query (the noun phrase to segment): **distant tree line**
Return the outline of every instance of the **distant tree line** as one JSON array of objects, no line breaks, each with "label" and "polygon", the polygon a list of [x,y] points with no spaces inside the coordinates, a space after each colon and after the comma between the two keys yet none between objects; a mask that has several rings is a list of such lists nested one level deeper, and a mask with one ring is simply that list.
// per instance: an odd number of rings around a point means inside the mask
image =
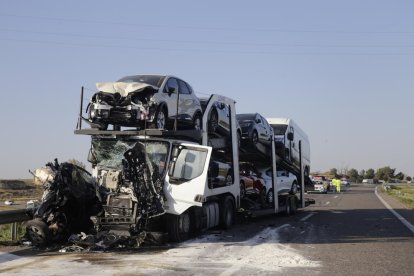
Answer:
[{"label": "distant tree line", "polygon": [[[328,175],[331,177],[348,178],[350,182],[361,183],[363,179],[373,179],[375,183],[381,180],[386,182],[401,181],[405,180],[406,181],[412,181],[414,177],[408,176],[401,172],[396,173],[396,168],[392,169],[389,165],[375,170],[371,168],[364,170],[359,171],[355,168],[338,170],[337,168],[331,168],[328,173],[323,173],[323,175]],[[313,174],[322,174],[317,172]]]}]

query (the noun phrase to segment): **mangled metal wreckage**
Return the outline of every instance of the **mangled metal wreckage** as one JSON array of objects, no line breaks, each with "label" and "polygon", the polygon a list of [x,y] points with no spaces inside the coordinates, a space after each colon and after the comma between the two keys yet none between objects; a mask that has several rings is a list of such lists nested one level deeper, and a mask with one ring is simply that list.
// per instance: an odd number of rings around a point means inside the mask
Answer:
[{"label": "mangled metal wreckage", "polygon": [[167,171],[165,167],[169,143],[157,142],[144,143],[135,141],[110,140],[97,138],[92,140],[91,158],[98,168],[98,174],[95,178],[82,168],[69,163],[49,163],[43,168],[35,171],[35,176],[44,183],[44,194],[40,205],[27,227],[27,235],[34,245],[42,246],[52,243],[65,243],[72,234],[86,233],[91,236],[94,244],[102,244],[108,240],[107,246],[122,242],[134,246],[138,246],[146,241],[157,242],[154,235],[147,232],[149,228],[156,229],[153,224],[158,220],[152,218],[157,217],[165,213],[163,206],[164,198],[162,190],[165,175]]}]

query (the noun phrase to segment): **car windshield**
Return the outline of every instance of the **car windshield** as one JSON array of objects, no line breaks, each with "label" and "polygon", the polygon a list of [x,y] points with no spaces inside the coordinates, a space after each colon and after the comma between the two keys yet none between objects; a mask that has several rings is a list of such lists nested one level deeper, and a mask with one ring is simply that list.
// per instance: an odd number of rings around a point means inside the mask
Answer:
[{"label": "car windshield", "polygon": [[[92,146],[96,155],[97,165],[98,167],[118,169],[122,169],[122,161],[125,152],[135,146],[138,140],[125,140],[107,139],[97,138],[93,137],[92,140]],[[168,142],[146,140],[144,144],[146,148],[146,152],[149,159],[152,163],[159,166],[159,172],[162,173],[166,167],[168,154],[170,145]]]},{"label": "car windshield", "polygon": [[236,116],[237,120],[254,120],[254,119],[256,115],[257,114],[239,114],[237,115]]},{"label": "car windshield", "polygon": [[157,75],[135,75],[131,76],[127,76],[120,79],[116,82],[137,82],[149,84],[151,85],[159,88],[164,80],[165,78],[165,76]]},{"label": "car windshield", "polygon": [[287,129],[287,125],[277,125],[273,124],[270,126],[272,126],[274,133],[274,135],[283,135],[285,134]]}]

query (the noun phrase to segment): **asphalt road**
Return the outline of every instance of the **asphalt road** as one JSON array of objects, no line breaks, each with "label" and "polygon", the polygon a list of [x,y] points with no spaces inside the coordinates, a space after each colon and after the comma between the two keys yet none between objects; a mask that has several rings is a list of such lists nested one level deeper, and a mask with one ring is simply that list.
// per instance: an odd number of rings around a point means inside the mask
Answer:
[{"label": "asphalt road", "polygon": [[[103,275],[110,274],[203,275],[328,275],[414,275],[414,234],[395,217],[381,202],[375,194],[373,186],[352,187],[349,191],[338,194],[319,194],[307,195],[316,199],[316,204],[301,211],[292,217],[272,216],[243,220],[228,231],[210,231],[184,243],[157,248],[143,248],[139,250],[103,253],[90,252],[74,253],[44,252],[22,247],[1,247],[0,251],[7,252],[0,255],[0,273],[40,275],[51,274],[58,275],[65,274],[96,274]],[[401,208],[396,202],[389,202],[398,212],[403,213],[413,220],[412,212]]]}]

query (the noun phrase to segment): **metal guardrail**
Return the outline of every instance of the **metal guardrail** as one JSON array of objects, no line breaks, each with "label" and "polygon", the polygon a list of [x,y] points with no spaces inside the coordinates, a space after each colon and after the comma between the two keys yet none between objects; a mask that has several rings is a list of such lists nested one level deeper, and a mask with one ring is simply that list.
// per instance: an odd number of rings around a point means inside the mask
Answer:
[{"label": "metal guardrail", "polygon": [[20,222],[26,221],[32,219],[28,216],[27,212],[27,209],[20,209],[16,210],[0,211],[0,225],[5,224],[12,224],[11,229],[11,236],[13,241],[17,240],[17,223]]},{"label": "metal guardrail", "polygon": [[20,209],[16,210],[0,211],[0,225],[3,224],[7,224],[11,223],[18,222],[26,221],[31,219],[27,214],[27,210],[25,209]]}]

